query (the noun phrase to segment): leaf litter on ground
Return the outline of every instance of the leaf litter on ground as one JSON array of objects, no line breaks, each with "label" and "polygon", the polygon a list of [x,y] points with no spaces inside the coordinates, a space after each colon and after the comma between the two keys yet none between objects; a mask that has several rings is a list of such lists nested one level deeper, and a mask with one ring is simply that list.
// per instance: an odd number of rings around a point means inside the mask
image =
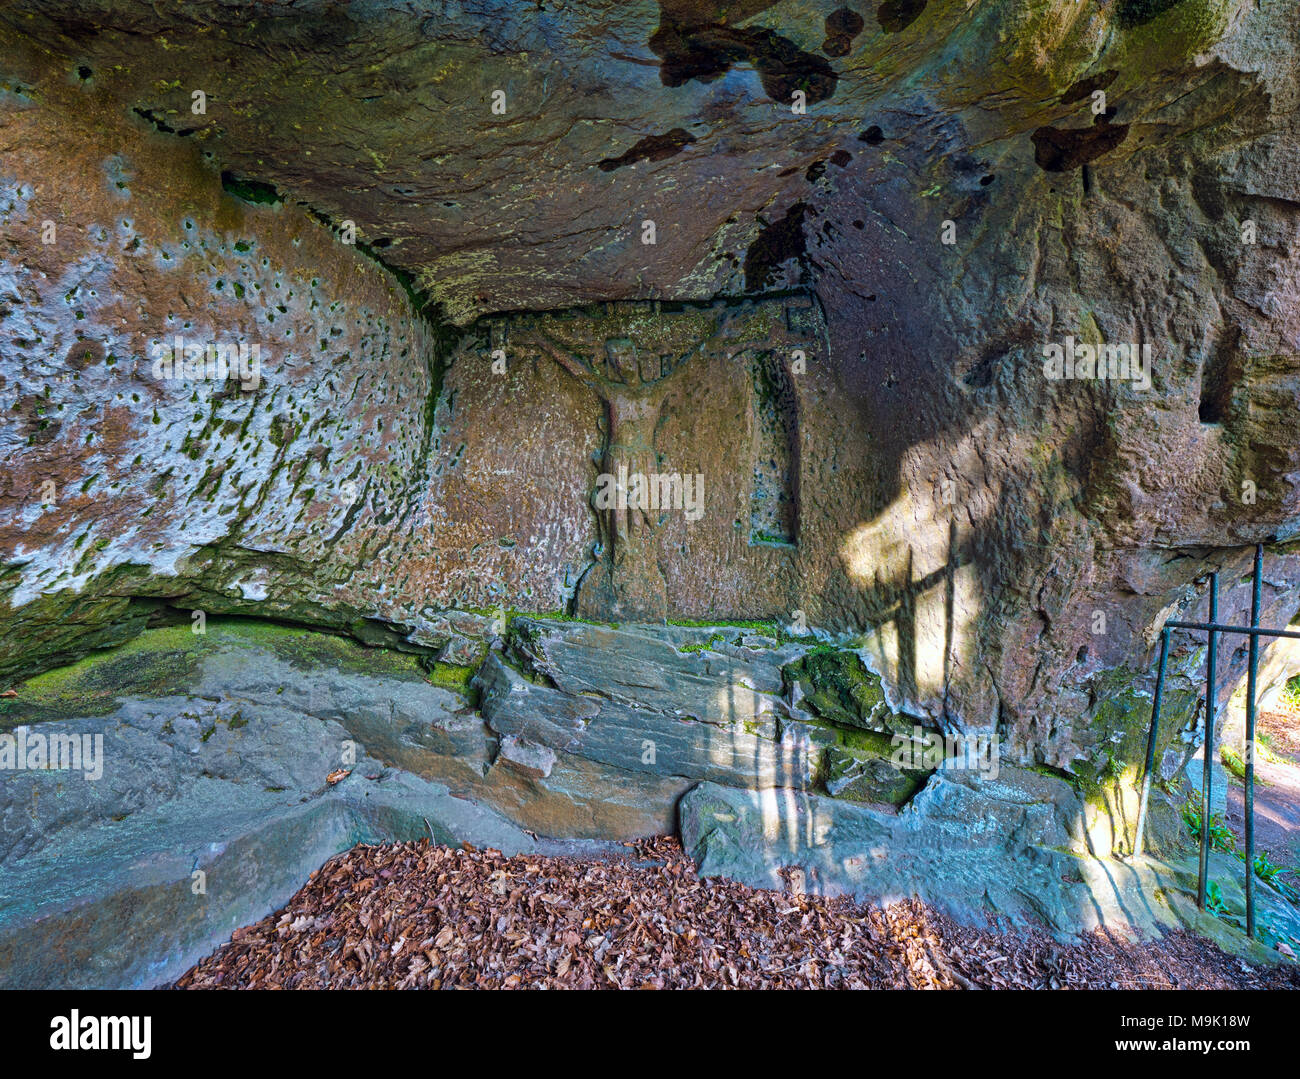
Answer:
[{"label": "leaf litter on ground", "polygon": [[881,906],[844,898],[754,889],[726,879],[700,879],[675,838],[662,837],[627,844],[626,857],[506,856],[495,850],[456,849],[419,842],[353,848],[326,862],[282,910],[231,934],[233,939],[179,978],[177,988],[938,988],[1300,988],[1300,967],[1254,967],[1187,931],[1139,941],[1101,930],[1064,944],[1035,927],[1006,931],[961,925],[917,900]]}]

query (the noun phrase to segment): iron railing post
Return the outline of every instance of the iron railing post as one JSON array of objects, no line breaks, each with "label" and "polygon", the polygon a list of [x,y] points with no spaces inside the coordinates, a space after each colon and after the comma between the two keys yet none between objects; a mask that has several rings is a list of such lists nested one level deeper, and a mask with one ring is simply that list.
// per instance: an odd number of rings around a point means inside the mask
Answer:
[{"label": "iron railing post", "polygon": [[1162,630],[1161,647],[1153,705],[1152,719],[1147,750],[1145,769],[1141,793],[1133,854],[1135,858],[1142,856],[1145,823],[1152,775],[1154,768],[1156,747],[1158,739],[1158,728],[1169,647],[1170,629],[1167,627]]},{"label": "iron railing post", "polygon": [[[1244,808],[1245,816],[1246,908],[1248,937],[1253,939],[1255,935],[1254,801],[1254,777],[1256,701],[1259,649],[1259,636],[1252,633],[1249,643],[1249,659],[1247,688],[1245,782]],[[1262,544],[1257,544],[1255,554],[1251,610],[1251,629],[1259,627],[1262,587]]]},{"label": "iron railing post", "polygon": [[1206,727],[1203,772],[1201,844],[1198,879],[1198,906],[1203,910],[1206,900],[1210,811],[1212,796],[1212,760],[1217,680],[1217,633],[1240,634],[1249,637],[1246,711],[1244,796],[1246,885],[1246,930],[1249,938],[1255,939],[1255,847],[1254,810],[1257,692],[1260,638],[1281,639],[1300,639],[1300,631],[1261,628],[1263,565],[1263,544],[1256,544],[1252,579],[1251,619],[1249,627],[1217,622],[1218,574],[1212,574],[1209,622],[1202,623],[1169,619],[1163,628],[1162,644],[1139,812],[1134,854],[1141,855],[1151,777],[1154,761],[1170,632],[1174,629],[1208,631]]},{"label": "iron railing post", "polygon": [[[1212,781],[1212,756],[1214,741],[1214,723],[1217,694],[1216,678],[1217,644],[1217,631],[1210,630],[1207,663],[1207,681],[1205,727],[1203,751],[1202,808],[1197,903],[1199,909],[1204,910],[1206,901],[1210,824],[1212,801],[1211,793]],[[1210,576],[1209,623],[1216,624],[1218,616],[1218,572]]]}]

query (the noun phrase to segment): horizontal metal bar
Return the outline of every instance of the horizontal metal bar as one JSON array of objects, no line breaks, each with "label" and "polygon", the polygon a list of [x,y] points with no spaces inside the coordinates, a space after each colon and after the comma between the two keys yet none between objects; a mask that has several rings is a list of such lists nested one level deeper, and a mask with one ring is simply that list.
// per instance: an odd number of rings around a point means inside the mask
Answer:
[{"label": "horizontal metal bar", "polygon": [[1236,633],[1256,637],[1263,636],[1296,639],[1300,639],[1300,631],[1272,630],[1261,627],[1252,627],[1229,625],[1214,623],[1197,623],[1178,621],[1167,621],[1164,626],[1168,628]]}]

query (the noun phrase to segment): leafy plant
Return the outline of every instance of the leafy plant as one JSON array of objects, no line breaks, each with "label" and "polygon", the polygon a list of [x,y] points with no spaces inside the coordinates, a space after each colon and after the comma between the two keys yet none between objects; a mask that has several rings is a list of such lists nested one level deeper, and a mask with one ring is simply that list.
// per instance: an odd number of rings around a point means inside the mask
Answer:
[{"label": "leafy plant", "polygon": [[1282,867],[1272,861],[1268,852],[1263,850],[1255,859],[1254,866],[1256,875],[1265,882],[1272,883],[1277,874],[1282,871]]},{"label": "leafy plant", "polygon": [[1300,890],[1288,880],[1281,879],[1285,876],[1300,878],[1300,872],[1294,867],[1289,867],[1273,862],[1269,853],[1265,851],[1256,856],[1254,868],[1257,877],[1272,887],[1293,903],[1300,904]]},{"label": "leafy plant", "polygon": [[[1212,815],[1209,824],[1210,845],[1213,849],[1232,854],[1238,854],[1235,838],[1231,831],[1217,815]],[[1199,839],[1202,829],[1202,818],[1199,805],[1194,800],[1188,800],[1183,807],[1183,818],[1190,832]]]},{"label": "leafy plant", "polygon": [[1223,899],[1221,888],[1217,881],[1211,880],[1207,884],[1206,903],[1206,910],[1217,917],[1224,917],[1229,914],[1229,910]]}]

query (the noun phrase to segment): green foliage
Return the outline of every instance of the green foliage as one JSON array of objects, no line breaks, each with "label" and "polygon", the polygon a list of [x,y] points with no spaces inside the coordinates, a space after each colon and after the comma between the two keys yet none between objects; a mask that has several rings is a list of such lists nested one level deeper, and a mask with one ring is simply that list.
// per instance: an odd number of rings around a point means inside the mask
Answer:
[{"label": "green foliage", "polygon": [[[1209,832],[1211,847],[1224,853],[1237,854],[1236,841],[1232,833],[1217,815],[1212,815],[1209,824]],[[1199,805],[1194,800],[1188,800],[1183,807],[1183,818],[1190,832],[1199,839],[1202,828],[1202,818]]]},{"label": "green foliage", "polygon": [[1266,882],[1271,883],[1282,870],[1282,867],[1273,862],[1268,852],[1264,851],[1257,856],[1254,864],[1256,875]]},{"label": "green foliage", "polygon": [[1228,917],[1230,912],[1223,898],[1221,887],[1217,881],[1212,880],[1207,883],[1206,910],[1216,917]]},{"label": "green foliage", "polygon": [[1272,861],[1269,852],[1263,851],[1255,858],[1254,867],[1257,877],[1278,891],[1291,903],[1300,905],[1300,869],[1281,865]]},{"label": "green foliage", "polygon": [[[1300,904],[1300,871],[1295,867],[1286,867],[1273,861],[1269,852],[1264,851],[1256,856],[1253,867],[1256,877],[1273,888],[1293,903]],[[1211,817],[1209,829],[1210,843],[1212,849],[1231,855],[1244,862],[1244,853],[1238,849],[1235,838],[1217,815]],[[1199,839],[1202,819],[1198,803],[1190,800],[1183,805],[1183,818],[1190,832]],[[1210,904],[1208,896],[1210,890],[1218,894],[1218,886],[1212,883],[1207,891],[1207,908]]]}]

